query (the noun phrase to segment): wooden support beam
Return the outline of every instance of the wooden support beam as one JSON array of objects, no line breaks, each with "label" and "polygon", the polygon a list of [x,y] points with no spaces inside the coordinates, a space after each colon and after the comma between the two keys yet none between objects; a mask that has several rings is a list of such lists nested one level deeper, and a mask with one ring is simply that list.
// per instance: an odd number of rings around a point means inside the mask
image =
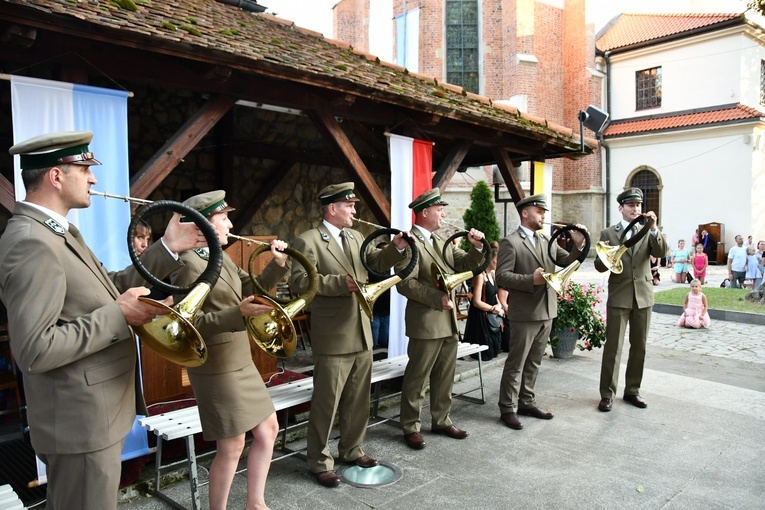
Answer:
[{"label": "wooden support beam", "polygon": [[11,213],[13,213],[15,204],[15,192],[13,183],[7,180],[4,176],[0,175],[0,204]]},{"label": "wooden support beam", "polygon": [[516,203],[524,197],[524,193],[519,181],[515,175],[513,168],[512,161],[505,150],[500,148],[492,148],[492,152],[495,157],[497,166],[511,196],[514,202]]},{"label": "wooden support beam", "polygon": [[263,203],[267,200],[271,193],[290,172],[295,163],[290,160],[279,165],[272,171],[267,179],[261,185],[258,192],[255,196],[249,197],[247,205],[237,204],[236,216],[232,222],[234,227],[232,232],[237,233],[241,232],[247,225],[250,220],[255,214]]},{"label": "wooden support beam", "polygon": [[460,166],[472,144],[472,140],[460,140],[452,145],[448,153],[442,162],[432,181],[433,187],[439,187],[443,193],[446,185],[451,181],[454,174]]},{"label": "wooden support beam", "polygon": [[233,96],[221,95],[209,101],[191,118],[187,121],[143,167],[131,180],[131,196],[137,198],[146,198],[167,176],[177,165],[199,142],[234,105],[237,99]]},{"label": "wooden support beam", "polygon": [[310,110],[306,112],[339,160],[356,182],[356,189],[364,198],[373,215],[382,223],[390,224],[390,203],[377,184],[340,125],[332,113],[324,109]]}]

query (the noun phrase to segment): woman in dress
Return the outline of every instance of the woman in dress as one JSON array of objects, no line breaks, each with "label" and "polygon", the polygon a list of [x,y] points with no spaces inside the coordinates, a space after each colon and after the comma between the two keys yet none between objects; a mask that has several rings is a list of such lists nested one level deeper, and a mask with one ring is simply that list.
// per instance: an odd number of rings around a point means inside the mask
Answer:
[{"label": "woman in dress", "polygon": [[[245,329],[244,317],[267,313],[272,307],[253,302],[253,285],[249,275],[241,269],[224,253],[220,276],[194,320],[194,325],[205,340],[208,350],[207,362],[199,367],[186,368],[198,406],[205,440],[216,441],[217,452],[209,471],[209,506],[211,510],[222,510],[226,508],[231,484],[245,444],[245,432],[251,431],[253,438],[247,458],[247,510],[268,509],[264,498],[265,484],[272,456],[274,442],[278,433],[278,423],[273,405],[262,378],[252,360],[249,339]],[[226,245],[232,225],[228,217],[228,211],[233,210],[225,203],[225,192],[217,190],[192,197],[183,203],[205,215],[215,228],[222,245]],[[181,258],[185,267],[173,275],[173,284],[183,286],[193,283],[206,268],[208,255],[205,249],[196,249],[182,253]],[[274,258],[257,278],[264,288],[272,288],[287,271],[286,264],[287,256],[279,250],[286,250],[287,244],[279,240],[271,242],[271,252]],[[183,296],[175,296],[177,301]]]},{"label": "woman in dress", "polygon": [[[488,313],[496,316],[498,325],[502,323],[505,312],[504,308],[499,304],[497,295],[498,287],[494,278],[494,273],[497,263],[499,243],[494,240],[491,244],[492,252],[492,258],[485,271],[474,276],[472,282],[472,298],[468,313],[464,337],[468,342],[489,345],[489,349],[480,353],[483,361],[490,360],[501,354],[501,329],[493,329],[489,322]],[[476,360],[478,355],[472,355]]]}]

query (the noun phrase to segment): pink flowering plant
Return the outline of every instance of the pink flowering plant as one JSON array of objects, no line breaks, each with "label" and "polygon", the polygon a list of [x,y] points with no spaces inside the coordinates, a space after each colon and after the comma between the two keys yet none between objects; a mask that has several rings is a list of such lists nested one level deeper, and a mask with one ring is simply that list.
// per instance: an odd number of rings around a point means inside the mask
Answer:
[{"label": "pink flowering plant", "polygon": [[603,301],[601,294],[604,289],[600,286],[596,287],[591,285],[568,282],[563,295],[558,295],[558,308],[557,317],[553,320],[552,333],[550,343],[554,346],[558,338],[558,331],[569,329],[573,332],[579,330],[579,341],[576,346],[581,350],[591,350],[595,347],[602,347],[606,339],[606,327],[605,320],[599,308]]}]

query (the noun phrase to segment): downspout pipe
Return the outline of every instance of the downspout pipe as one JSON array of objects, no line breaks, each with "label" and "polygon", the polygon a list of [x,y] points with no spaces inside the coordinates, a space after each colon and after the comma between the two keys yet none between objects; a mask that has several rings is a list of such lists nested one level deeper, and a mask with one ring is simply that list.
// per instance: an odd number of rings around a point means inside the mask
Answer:
[{"label": "downspout pipe", "polygon": [[[601,144],[605,151],[605,181],[606,202],[604,227],[610,226],[611,202],[610,198],[611,192],[611,180],[610,147],[601,140]],[[607,51],[603,54],[606,65],[606,111],[611,113],[611,94],[610,92],[611,86],[610,70],[611,66],[610,59],[611,52]],[[600,137],[604,137],[602,133]]]}]

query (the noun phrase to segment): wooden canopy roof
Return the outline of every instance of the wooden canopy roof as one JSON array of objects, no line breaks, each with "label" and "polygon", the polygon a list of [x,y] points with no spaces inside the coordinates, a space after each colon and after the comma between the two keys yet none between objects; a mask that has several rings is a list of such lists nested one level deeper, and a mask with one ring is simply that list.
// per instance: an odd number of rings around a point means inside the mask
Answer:
[{"label": "wooden canopy roof", "polygon": [[[513,163],[557,157],[580,158],[582,145],[578,133],[430,77],[418,75],[276,17],[246,11],[215,0],[168,2],[141,0],[79,0],[0,0],[0,68],[3,73],[26,75],[40,62],[60,68],[60,80],[86,84],[94,76],[108,76],[111,80],[192,91],[210,99],[131,179],[131,195],[144,199],[239,100],[299,112],[309,118],[326,141],[327,152],[313,155],[322,164],[345,167],[357,183],[357,189],[377,218],[389,221],[390,205],[347,133],[349,129],[387,159],[385,132],[393,132],[434,141],[433,185],[443,189],[459,167],[497,164],[513,198],[518,201],[524,194],[513,172]],[[306,153],[262,144],[236,148],[264,158],[306,161]],[[5,178],[0,179],[0,203],[12,211],[14,186]],[[585,152],[591,153],[597,141],[585,139]]]}]

